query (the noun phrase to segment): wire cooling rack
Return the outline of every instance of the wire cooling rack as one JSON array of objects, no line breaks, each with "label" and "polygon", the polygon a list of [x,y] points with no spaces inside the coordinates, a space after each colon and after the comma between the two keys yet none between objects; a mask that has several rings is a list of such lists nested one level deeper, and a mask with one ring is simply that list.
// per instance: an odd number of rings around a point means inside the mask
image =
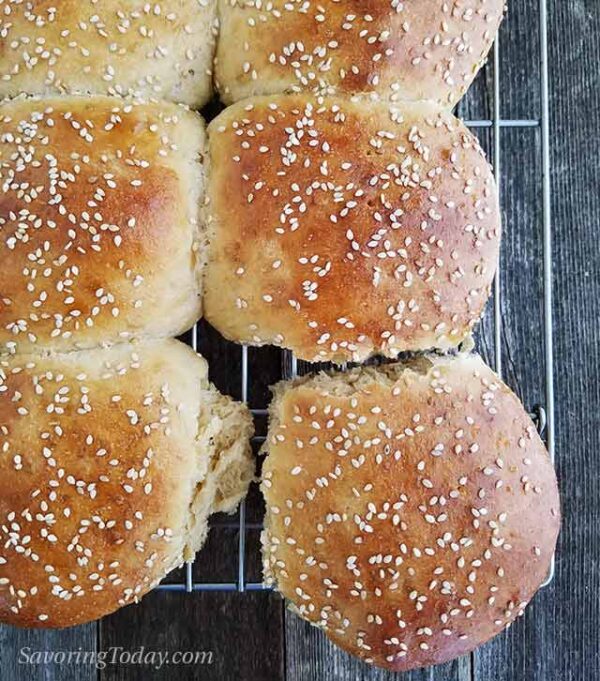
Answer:
[{"label": "wire cooling rack", "polygon": [[[493,71],[492,100],[492,115],[490,119],[464,121],[470,129],[489,129],[492,134],[491,156],[499,189],[504,178],[501,151],[502,130],[508,128],[539,128],[541,135],[542,202],[543,216],[542,232],[543,248],[543,321],[545,396],[545,406],[537,405],[531,409],[531,415],[540,433],[545,440],[552,462],[555,456],[555,418],[553,362],[552,277],[552,243],[550,189],[550,136],[547,29],[547,0],[538,0],[540,47],[540,89],[541,109],[539,118],[515,119],[501,119],[500,56],[501,44],[499,38],[495,41],[491,65]],[[246,502],[242,502],[237,517],[230,523],[213,527],[211,533],[226,528],[235,528],[239,532],[237,543],[237,575],[234,581],[211,582],[194,579],[194,567],[192,563],[187,563],[181,580],[157,586],[158,590],[192,592],[258,591],[268,589],[261,581],[248,581],[246,556],[248,531],[260,528],[255,524],[248,523],[246,517]],[[493,331],[494,343],[493,354],[495,371],[501,377],[503,372],[501,339],[503,322],[501,310],[503,273],[499,268],[494,282],[493,303]],[[248,402],[251,375],[248,348],[240,346],[241,362],[240,389],[242,400]],[[289,379],[298,375],[298,363],[291,353],[284,351],[282,378]],[[199,330],[197,325],[192,331],[190,344],[197,352]],[[264,418],[267,414],[266,407],[251,410],[255,418]],[[554,576],[554,559],[548,574],[543,586],[550,583]],[[256,436],[254,440],[256,444],[264,442],[265,436]],[[258,546],[251,547],[258,551]]]}]

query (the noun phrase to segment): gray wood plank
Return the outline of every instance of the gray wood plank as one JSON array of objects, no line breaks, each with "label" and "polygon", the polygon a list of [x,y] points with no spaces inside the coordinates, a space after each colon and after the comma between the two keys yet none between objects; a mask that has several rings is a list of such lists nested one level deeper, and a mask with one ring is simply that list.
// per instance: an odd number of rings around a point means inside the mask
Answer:
[{"label": "gray wood plank", "polygon": [[[600,638],[598,632],[600,581],[599,577],[598,504],[589,502],[597,495],[599,479],[598,467],[589,464],[600,443],[598,368],[599,359],[600,263],[597,230],[600,221],[597,122],[600,109],[598,92],[600,81],[597,59],[587,60],[585,54],[600,29],[597,2],[550,3],[550,31],[553,140],[552,203],[554,218],[554,264],[557,413],[557,467],[563,502],[563,529],[559,542],[555,582],[539,594],[523,621],[516,623],[509,633],[481,650],[475,657],[475,680],[496,681],[560,679],[564,681],[600,678]],[[507,356],[511,346],[520,350],[511,354],[512,378],[525,398],[535,398],[538,362],[536,346],[538,308],[528,294],[540,287],[540,273],[535,272],[539,246],[526,240],[531,233],[538,239],[541,229],[539,209],[533,204],[534,213],[521,204],[521,198],[535,189],[532,178],[541,179],[526,153],[519,153],[518,141],[509,147],[517,152],[507,155],[518,184],[509,190],[510,205],[517,211],[513,216],[518,222],[513,239],[509,223],[505,254],[518,260],[522,266],[513,272],[507,302],[511,341],[506,343]],[[510,88],[519,86],[517,76]],[[528,366],[521,365],[524,353]]]},{"label": "gray wood plank", "polygon": [[540,78],[541,72],[539,59],[540,39],[538,28],[539,12],[537,0],[509,0],[506,19],[501,29],[499,38],[500,64],[501,116],[508,119],[539,119],[541,112]]},{"label": "gray wood plank", "polygon": [[[91,624],[59,631],[45,630],[29,630],[0,625],[0,680],[5,681],[97,681],[98,672],[94,664],[70,664],[64,661],[68,652],[75,653],[82,651],[96,652],[97,648],[97,624]],[[42,655],[46,652],[52,654],[55,662],[44,663]]]},{"label": "gray wood plank", "polygon": [[102,622],[101,647],[105,650],[117,645],[132,651],[144,646],[145,650],[167,651],[170,655],[177,651],[197,651],[212,652],[211,663],[166,665],[158,669],[145,665],[131,665],[123,664],[107,667],[101,674],[102,681],[198,681],[277,681],[284,678],[284,661],[281,648],[278,644],[282,623],[282,602],[276,594],[265,592],[240,594],[230,593],[173,594],[155,591],[144,599],[139,606],[125,608]]}]

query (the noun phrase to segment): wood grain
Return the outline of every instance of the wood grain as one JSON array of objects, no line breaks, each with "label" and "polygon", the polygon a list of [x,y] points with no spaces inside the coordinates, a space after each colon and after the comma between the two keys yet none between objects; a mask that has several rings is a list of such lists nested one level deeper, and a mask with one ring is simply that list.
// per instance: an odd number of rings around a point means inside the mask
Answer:
[{"label": "wood grain", "polygon": [[27,659],[35,659],[36,654],[47,651],[53,653],[62,652],[97,651],[97,625],[95,623],[60,631],[19,629],[0,624],[0,681],[97,681],[97,669],[92,665],[56,664],[27,664]]},{"label": "wood grain", "polygon": [[281,646],[277,645],[283,622],[281,599],[274,593],[225,593],[177,594],[154,592],[148,596],[140,606],[125,609],[102,622],[100,644],[104,650],[117,645],[131,651],[140,647],[168,651],[209,651],[213,653],[212,664],[165,666],[158,670],[145,666],[121,665],[108,668],[100,674],[100,679],[114,681],[167,681],[175,679],[179,681],[271,681],[284,678],[284,663]]}]

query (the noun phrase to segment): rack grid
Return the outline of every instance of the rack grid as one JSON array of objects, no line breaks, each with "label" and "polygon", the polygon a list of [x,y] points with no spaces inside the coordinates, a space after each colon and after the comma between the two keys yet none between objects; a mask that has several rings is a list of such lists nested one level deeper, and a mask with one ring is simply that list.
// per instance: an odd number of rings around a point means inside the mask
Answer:
[{"label": "rack grid", "polygon": [[[541,135],[543,271],[543,303],[545,406],[536,405],[530,411],[540,434],[544,438],[552,461],[555,461],[555,428],[553,323],[552,312],[552,237],[550,191],[550,144],[547,0],[538,0],[540,47],[540,89],[541,109],[539,118],[521,119],[501,119],[500,59],[500,35],[495,41],[491,60],[493,72],[492,101],[492,115],[491,119],[465,120],[465,124],[472,129],[492,129],[492,160],[499,190],[502,182],[501,133],[505,128],[539,128]],[[219,527],[236,528],[239,532],[237,548],[237,577],[235,581],[221,582],[194,581],[192,563],[186,564],[184,581],[158,585],[157,590],[183,592],[240,592],[269,590],[262,582],[246,581],[246,542],[248,529],[259,529],[261,525],[249,524],[246,519],[246,501],[240,505],[236,521]],[[502,297],[502,272],[499,268],[496,274],[493,293],[494,367],[497,374],[502,377],[502,349],[501,345],[502,323],[501,303]],[[241,346],[241,397],[244,402],[248,403],[250,373],[247,346]],[[283,380],[298,376],[298,364],[296,358],[288,351],[284,351]],[[192,329],[191,344],[193,350],[198,351],[198,325]],[[554,558],[548,574],[542,586],[546,586],[554,579]],[[251,409],[254,418],[267,416],[267,408]],[[259,443],[265,440],[264,436],[255,436],[254,441]]]}]

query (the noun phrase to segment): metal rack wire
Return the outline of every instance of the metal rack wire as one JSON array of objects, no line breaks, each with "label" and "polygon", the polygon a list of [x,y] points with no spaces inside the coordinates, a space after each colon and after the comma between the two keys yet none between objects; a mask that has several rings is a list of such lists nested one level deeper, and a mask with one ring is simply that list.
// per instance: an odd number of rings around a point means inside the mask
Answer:
[{"label": "metal rack wire", "polygon": [[[554,401],[552,291],[552,242],[550,188],[550,140],[547,17],[547,0],[538,0],[540,43],[540,84],[541,106],[540,119],[501,119],[500,58],[500,39],[496,40],[493,50],[493,98],[492,117],[488,119],[464,121],[468,127],[474,129],[491,129],[493,142],[492,159],[499,189],[503,178],[501,148],[502,130],[508,128],[539,128],[541,132],[542,201],[543,211],[542,237],[543,243],[543,309],[545,380],[545,406],[538,405],[532,408],[532,415],[540,433],[545,439],[552,462],[555,458],[555,406]],[[174,583],[162,584],[156,588],[166,591],[200,592],[231,591],[243,592],[264,590],[268,588],[261,582],[248,581],[246,571],[247,532],[250,527],[246,519],[246,503],[242,502],[234,526],[239,532],[237,547],[237,573],[235,581],[213,582],[194,581],[193,564],[187,563],[185,571],[185,579]],[[494,369],[502,377],[502,316],[501,312],[502,290],[502,273],[499,268],[495,279],[493,301],[494,343]],[[248,402],[250,379],[248,348],[243,346],[241,350],[241,397],[244,402]],[[298,372],[297,359],[286,350],[284,378],[294,378]],[[192,348],[197,351],[198,343],[198,327],[193,328],[191,340]],[[548,585],[554,578],[554,559],[547,577],[542,586]],[[251,410],[255,417],[266,416],[266,408]],[[263,441],[264,437],[257,436],[255,441]]]}]

